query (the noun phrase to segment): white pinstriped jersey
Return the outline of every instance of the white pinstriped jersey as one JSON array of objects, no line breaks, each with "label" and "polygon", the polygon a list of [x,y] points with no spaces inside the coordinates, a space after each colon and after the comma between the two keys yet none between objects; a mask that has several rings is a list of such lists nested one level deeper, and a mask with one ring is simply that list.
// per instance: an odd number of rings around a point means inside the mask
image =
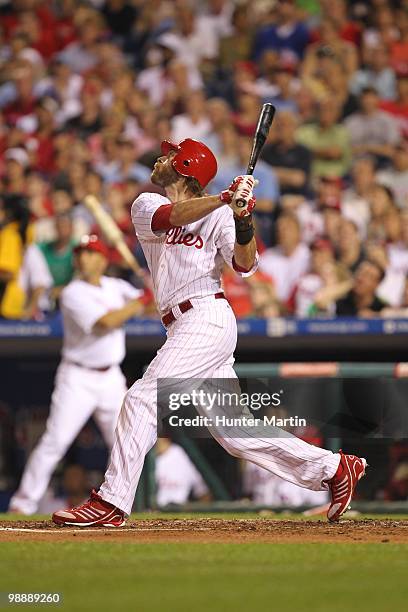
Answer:
[{"label": "white pinstriped jersey", "polygon": [[[176,305],[190,298],[198,298],[215,294],[221,290],[221,275],[224,262],[231,266],[235,240],[235,225],[231,208],[226,204],[198,221],[182,227],[172,228],[166,232],[154,233],[151,226],[153,214],[159,207],[170,203],[169,199],[157,193],[141,193],[132,205],[132,220],[139,240],[143,249],[152,277],[154,291],[157,305],[161,314],[166,313]],[[255,272],[258,262],[258,258],[252,270],[241,276],[248,276]]]}]

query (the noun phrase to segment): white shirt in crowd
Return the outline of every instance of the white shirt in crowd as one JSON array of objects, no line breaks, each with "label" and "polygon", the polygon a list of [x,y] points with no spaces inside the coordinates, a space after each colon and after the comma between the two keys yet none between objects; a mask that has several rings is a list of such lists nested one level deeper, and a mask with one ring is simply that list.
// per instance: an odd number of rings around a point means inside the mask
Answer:
[{"label": "white shirt in crowd", "polygon": [[253,463],[246,462],[244,470],[244,492],[251,495],[254,504],[276,507],[320,506],[328,502],[328,493],[325,491],[315,491],[304,488],[284,480],[277,476]]},{"label": "white shirt in crowd", "polygon": [[[147,93],[151,103],[155,106],[159,106],[163,104],[169,92],[174,87],[174,83],[161,66],[152,66],[141,71],[136,82],[138,88]],[[201,89],[203,85],[202,80],[197,68],[189,66],[187,72],[187,82],[189,90],[193,91]]]},{"label": "white shirt in crowd", "polygon": [[49,300],[47,292],[53,285],[53,280],[46,260],[40,248],[35,244],[31,244],[26,249],[23,260],[19,278],[19,283],[25,294],[28,295],[36,289],[43,288],[46,290],[40,299],[39,306],[42,311],[49,310],[50,306]]},{"label": "white shirt in crowd", "polygon": [[[221,291],[221,275],[224,263],[232,266],[235,238],[235,228],[232,209],[226,204],[200,220],[182,227],[172,228],[166,232],[154,233],[151,226],[154,213],[160,206],[171,203],[167,198],[157,193],[143,193],[132,204],[132,219],[137,235],[142,247],[151,273],[156,303],[161,313],[165,313],[185,300],[213,295]],[[258,263],[257,259],[251,271],[240,276],[248,276],[256,270]]]},{"label": "white shirt in crowd", "polygon": [[394,270],[388,267],[382,281],[376,291],[376,295],[386,303],[391,306],[396,307],[400,306],[402,303],[406,276],[403,272]]},{"label": "white shirt in crowd", "polygon": [[365,240],[367,229],[367,227],[370,220],[370,210],[368,201],[359,195],[351,189],[347,189],[344,194],[342,200],[341,212],[343,217],[353,222],[357,227],[361,238]]},{"label": "white shirt in crowd", "polygon": [[310,273],[305,275],[300,279],[296,289],[295,300],[295,313],[297,317],[308,317],[310,308],[313,305],[316,293],[322,288],[323,282],[320,276],[314,273]]},{"label": "white shirt in crowd", "polygon": [[174,117],[171,122],[171,140],[178,143],[186,138],[191,138],[196,140],[203,141],[210,132],[211,130],[211,124],[209,119],[204,116],[196,123],[192,121],[190,116],[186,114],[181,114]]},{"label": "white shirt in crowd", "polygon": [[165,451],[156,457],[155,475],[157,490],[157,504],[162,507],[172,503],[175,504],[183,504],[187,502],[191,493],[196,497],[200,497],[208,493],[208,489],[203,479],[183,448],[176,444],[171,444]]},{"label": "white shirt in crowd", "polygon": [[100,285],[96,286],[79,279],[74,280],[62,291],[60,305],[63,318],[64,334],[62,353],[63,359],[77,363],[85,367],[96,368],[118,365],[123,361],[125,354],[125,332],[123,327],[99,333],[93,331],[93,327],[99,319],[110,311],[122,308],[127,302],[140,296],[142,292],[121,279],[102,276]]},{"label": "white shirt in crowd", "polygon": [[391,169],[381,171],[376,174],[376,180],[380,183],[392,189],[397,205],[403,210],[408,209],[408,170],[401,172]]},{"label": "white shirt in crowd", "polygon": [[400,272],[406,275],[408,274],[408,249],[406,245],[402,243],[395,244],[389,244],[387,247],[387,251],[389,262],[389,268],[396,272]]},{"label": "white shirt in crowd", "polygon": [[283,301],[287,301],[290,297],[300,279],[307,271],[309,267],[310,255],[310,251],[306,244],[300,243],[289,257],[284,254],[279,246],[267,249],[261,256],[259,266],[261,271],[272,277],[274,281],[278,298]]}]

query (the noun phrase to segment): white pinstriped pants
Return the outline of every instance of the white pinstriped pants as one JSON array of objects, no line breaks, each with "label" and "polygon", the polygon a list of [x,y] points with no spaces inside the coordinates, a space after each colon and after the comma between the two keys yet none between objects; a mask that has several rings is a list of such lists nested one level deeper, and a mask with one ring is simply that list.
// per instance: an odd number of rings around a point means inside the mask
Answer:
[{"label": "white pinstriped pants", "polygon": [[[236,347],[237,330],[235,317],[227,301],[210,297],[191,300],[194,308],[179,317],[168,329],[167,340],[149,366],[142,378],[136,381],[126,394],[122,406],[115,434],[115,439],[105,479],[99,492],[103,499],[115,505],[126,513],[130,514],[146,454],[157,441],[157,378],[170,378],[202,379],[209,378],[235,378],[233,353]],[[251,461],[288,481],[312,490],[323,490],[327,488],[324,482],[333,477],[339,464],[340,456],[330,451],[313,446],[293,436],[262,438],[224,438],[220,430],[211,433],[226,450],[234,456]]]},{"label": "white pinstriped pants", "polygon": [[91,371],[62,360],[58,368],[51,403],[50,413],[47,420],[46,429],[26,464],[20,485],[10,501],[10,507],[22,513],[29,515],[35,513],[48,485],[53,471],[87,421],[93,416],[108,447],[112,446],[121,401],[127,388],[125,378],[119,366],[113,366],[106,372]]}]

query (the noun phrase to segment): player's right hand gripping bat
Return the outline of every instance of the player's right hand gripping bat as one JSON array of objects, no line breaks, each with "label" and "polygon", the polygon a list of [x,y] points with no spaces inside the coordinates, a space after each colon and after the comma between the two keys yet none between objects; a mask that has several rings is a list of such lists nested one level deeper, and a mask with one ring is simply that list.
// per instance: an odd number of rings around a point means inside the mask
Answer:
[{"label": "player's right hand gripping bat", "polygon": [[88,210],[93,214],[105,237],[118,251],[121,255],[123,259],[129,267],[136,275],[142,279],[145,279],[145,273],[136,260],[136,259],[125,242],[123,234],[111,216],[105,211],[100,202],[94,195],[87,195],[84,199],[84,203]]},{"label": "player's right hand gripping bat", "polygon": [[[271,103],[265,103],[262,108],[259,118],[253,141],[252,148],[247,168],[247,174],[252,176],[260,154],[267,137],[275,115],[276,109]],[[238,186],[235,197],[235,204],[239,207],[243,207],[247,204],[245,199],[240,199],[240,195],[239,193],[240,187]]]}]

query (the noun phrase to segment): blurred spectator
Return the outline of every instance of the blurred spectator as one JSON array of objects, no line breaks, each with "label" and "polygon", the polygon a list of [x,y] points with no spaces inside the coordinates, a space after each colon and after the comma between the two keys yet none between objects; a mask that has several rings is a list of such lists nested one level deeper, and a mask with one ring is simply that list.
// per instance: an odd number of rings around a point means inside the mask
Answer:
[{"label": "blurred spectator", "polygon": [[273,280],[267,275],[258,271],[256,274],[247,280],[249,286],[251,303],[252,307],[251,312],[251,317],[262,318],[272,318],[286,313],[286,308],[282,305],[277,297]]},{"label": "blurred spectator", "polygon": [[201,91],[195,91],[186,95],[185,103],[186,113],[182,114],[176,115],[172,121],[171,128],[171,137],[173,141],[178,143],[186,138],[192,138],[198,140],[202,140],[209,133],[211,126],[206,110],[205,97]]},{"label": "blurred spectator", "polygon": [[397,74],[397,94],[395,98],[396,99],[383,101],[380,105],[380,108],[391,115],[395,120],[401,133],[405,139],[408,139],[408,60],[407,62],[407,66],[403,73]]},{"label": "blurred spectator", "polygon": [[337,248],[341,215],[341,192],[342,182],[339,178],[322,176],[318,181],[316,185],[316,192],[314,200],[310,201],[303,200],[297,207],[297,215],[302,228],[302,233],[306,242],[310,243],[319,237],[327,237],[333,246]]},{"label": "blurred spectator", "polygon": [[399,209],[408,210],[408,143],[405,142],[398,145],[395,149],[392,159],[392,166],[377,173],[376,180],[380,183],[392,189],[395,197],[395,201]]},{"label": "blurred spectator", "polygon": [[[56,239],[50,242],[39,243],[38,247],[42,253],[45,259],[52,277],[54,289],[60,291],[71,281],[74,273],[73,256],[73,252],[77,242],[73,237],[73,230],[72,215],[69,213],[61,213],[55,217]],[[58,295],[54,294],[55,298]]]},{"label": "blurred spectator", "polygon": [[378,264],[385,272],[384,277],[381,282],[376,291],[376,295],[385,303],[392,307],[396,307],[401,305],[403,297],[405,281],[405,274],[400,270],[393,269],[389,264],[388,252],[385,244],[377,243],[373,242],[368,244],[366,250],[368,259]]},{"label": "blurred spectator", "polygon": [[366,233],[366,229],[370,218],[369,201],[370,192],[376,180],[375,171],[375,164],[373,158],[366,156],[355,160],[352,166],[351,172],[352,182],[349,188],[344,191],[342,199],[342,214],[357,225],[360,234],[363,238]]},{"label": "blurred spectator", "polygon": [[235,7],[231,19],[232,31],[227,35],[223,35],[220,40],[219,51],[219,67],[226,72],[231,71],[234,66],[237,62],[244,61],[250,57],[253,43],[253,30],[249,13],[248,6],[244,4]]},{"label": "blurred spectator", "polygon": [[55,240],[30,245],[26,250],[21,271],[20,282],[27,296],[26,304],[23,316],[26,319],[41,319],[44,312],[52,311],[63,288],[72,280],[74,272],[73,253],[77,241],[73,239],[73,229],[72,216],[69,212],[60,214],[55,217],[55,224],[56,236]]},{"label": "blurred spectator", "polygon": [[[230,121],[230,109],[228,104],[223,98],[211,98],[207,103],[207,110],[211,125],[209,133],[204,137],[202,139],[218,158],[221,150],[221,132],[226,128],[227,130],[232,128]],[[220,160],[218,160],[219,165],[221,165]]]},{"label": "blurred spectator", "polygon": [[400,305],[396,307],[395,306],[385,307],[381,312],[381,316],[385,318],[397,318],[399,317],[404,318],[408,318],[408,280],[406,277],[405,279],[402,296]]},{"label": "blurred spectator", "polygon": [[26,184],[26,174],[30,163],[27,151],[21,147],[13,147],[5,151],[5,167],[4,184],[6,192],[13,194],[25,193]]},{"label": "blurred spectator", "polygon": [[254,504],[261,506],[266,506],[276,508],[295,508],[305,506],[320,506],[328,501],[328,496],[326,491],[314,491],[305,489],[282,479],[265,469],[260,467],[253,463],[247,462],[244,464],[243,479],[243,490],[244,494],[249,495]]},{"label": "blurred spectator", "polygon": [[408,212],[401,213],[401,233],[399,241],[390,242],[387,246],[387,250],[390,266],[396,271],[400,271],[407,275],[408,273]]},{"label": "blurred spectator", "polygon": [[399,37],[390,42],[390,46],[391,56],[390,60],[391,64],[397,72],[407,72],[408,64],[408,10],[406,6],[402,6],[398,12],[398,18],[397,23],[399,30]]},{"label": "blurred spectator", "polygon": [[309,248],[301,241],[300,228],[298,220],[295,216],[285,213],[280,216],[277,222],[277,242],[276,246],[268,249],[261,255],[259,267],[261,271],[267,274],[273,279],[278,299],[284,303],[288,301],[298,282],[308,269],[310,258]]},{"label": "blurred spectator", "polygon": [[175,14],[175,27],[171,33],[165,35],[172,44],[177,56],[185,61],[193,67],[203,69],[206,62],[209,62],[216,59],[218,51],[218,33],[209,19],[198,14],[191,4],[183,3],[176,7]]},{"label": "blurred spectator", "polygon": [[387,500],[392,501],[406,501],[408,498],[408,461],[406,460],[400,462],[395,468],[391,476],[390,482],[387,488],[386,496]]},{"label": "blurred spectator", "polygon": [[80,138],[85,139],[101,130],[102,126],[102,120],[99,96],[96,90],[90,85],[83,88],[80,99],[81,105],[81,112],[76,116],[68,120],[66,124],[67,128],[76,132]]},{"label": "blurred spectator", "polygon": [[280,192],[283,196],[288,193],[306,195],[308,191],[311,163],[311,154],[308,148],[300,144],[296,144],[295,135],[298,124],[298,117],[289,111],[281,111],[276,118],[274,128],[276,136],[275,140],[265,145],[261,155],[262,159],[272,167],[278,179],[279,183]]},{"label": "blurred spectator", "polygon": [[376,292],[385,274],[383,268],[373,261],[366,259],[361,262],[354,275],[353,288],[348,292],[346,296],[336,301],[336,312],[337,316],[359,316],[367,318],[375,316],[386,306],[386,303],[376,296]]},{"label": "blurred spectator", "polygon": [[0,204],[0,317],[15,319],[23,317],[25,301],[25,295],[19,283],[19,275],[23,260],[24,250],[32,239],[32,229],[29,225],[29,212],[26,200],[20,195],[15,194],[2,197]]},{"label": "blurred spectator", "polygon": [[98,43],[101,38],[103,31],[103,18],[96,12],[89,12],[88,16],[78,24],[76,35],[77,39],[70,43],[59,55],[59,60],[66,64],[75,72],[81,74],[89,71],[96,67],[98,60]]},{"label": "blurred spectator", "polygon": [[232,116],[232,122],[240,135],[249,136],[253,136],[256,128],[259,116],[259,99],[253,93],[244,91],[238,94],[237,103],[237,111]]},{"label": "blurred spectator", "polygon": [[281,56],[295,63],[302,59],[304,51],[309,41],[309,33],[305,24],[298,20],[296,3],[295,0],[277,0],[276,7],[276,18],[272,24],[259,28],[256,34],[254,46],[254,54],[255,60],[258,60],[266,49],[275,49],[279,52]]},{"label": "blurred spectator", "polygon": [[375,183],[371,188],[368,195],[368,199],[370,210],[370,219],[367,230],[367,234],[368,238],[378,241],[382,241],[386,240],[386,233],[385,222],[388,215],[395,207],[395,205],[392,190],[384,185],[377,183]]},{"label": "blurred spectator", "polygon": [[43,254],[36,244],[32,243],[26,248],[19,276],[19,283],[25,295],[25,306],[21,318],[25,320],[35,320],[39,321],[43,319],[45,314],[51,310],[50,292],[53,286],[53,280],[48,266]]},{"label": "blurred spectator", "polygon": [[58,509],[65,508],[69,508],[82,504],[89,496],[89,486],[87,474],[84,468],[81,465],[73,464],[67,466],[64,471],[62,479],[62,494],[55,496],[48,490],[39,503],[38,513],[43,514],[49,514],[54,512]]},{"label": "blurred spectator", "polygon": [[311,257],[310,271],[301,277],[296,287],[293,298],[294,300],[294,310],[297,317],[309,317],[323,312],[333,315],[335,314],[334,301],[337,295],[333,288],[340,290],[341,296],[344,292],[344,285],[338,288],[338,285],[347,280],[347,275],[344,271],[341,276],[340,268],[336,266],[334,258],[334,250],[329,240],[322,238],[315,241],[310,247]]},{"label": "blurred spectator", "polygon": [[[337,27],[341,38],[344,40],[349,41],[358,46],[361,38],[361,26],[356,21],[350,20],[348,12],[348,4],[346,0],[319,0],[323,18],[329,18],[333,20]],[[320,39],[320,34],[318,30],[317,32],[314,32],[314,38]]]},{"label": "blurred spectator", "polygon": [[339,115],[339,108],[337,102],[334,98],[327,98],[323,101],[319,103],[318,122],[300,126],[297,131],[297,141],[311,150],[314,157],[312,164],[312,173],[314,177],[328,176],[333,177],[341,177],[345,175],[349,168],[351,160],[351,154],[349,138],[347,131],[344,126],[338,123]]},{"label": "blurred spectator", "polygon": [[326,58],[331,58],[336,60],[343,69],[348,80],[352,74],[356,71],[358,64],[358,57],[356,48],[354,44],[344,39],[340,36],[340,30],[338,25],[334,19],[327,17],[322,20],[319,28],[320,38],[319,42],[313,44],[308,47],[302,67],[302,73],[303,77],[306,81],[314,77],[321,69],[321,64],[325,62]]},{"label": "blurred spectator", "polygon": [[322,285],[316,292],[309,310],[309,316],[328,316],[333,317],[336,313],[336,300],[352,288],[353,283],[348,270],[340,264],[333,261],[328,261],[322,266],[320,274]]},{"label": "blurred spectator", "polygon": [[273,80],[276,91],[270,99],[269,96],[264,96],[264,101],[267,102],[271,101],[275,106],[278,113],[286,110],[294,112],[297,112],[297,106],[295,98],[296,92],[299,88],[299,81],[294,78],[294,71],[291,66],[283,63],[277,66],[273,73]]},{"label": "blurred spectator", "polygon": [[390,67],[389,58],[389,52],[387,47],[384,43],[380,42],[374,46],[369,46],[365,51],[365,67],[355,71],[350,83],[350,89],[355,95],[360,95],[364,89],[369,88],[375,89],[382,100],[394,99],[396,94],[396,80],[394,70]]},{"label": "blurred spectator", "polygon": [[346,119],[345,124],[349,134],[354,155],[371,155],[375,156],[379,163],[383,163],[393,156],[394,148],[400,141],[400,133],[397,123],[389,114],[385,113],[379,109],[379,99],[376,90],[370,87],[366,87],[362,92],[360,98],[360,111],[352,115]]},{"label": "blurred spectator", "polygon": [[173,504],[181,505],[189,501],[190,495],[193,495],[197,499],[208,501],[210,498],[208,489],[201,475],[187,454],[181,446],[173,443],[167,438],[158,438],[156,448],[157,455],[155,465],[155,475],[157,491],[156,495],[156,499],[158,507],[163,507]]},{"label": "blurred spectator", "polygon": [[103,4],[102,12],[110,29],[115,34],[122,37],[126,36],[130,32],[134,20],[136,16],[136,8],[130,3],[123,0],[107,0]]},{"label": "blurred spectator", "polygon": [[359,233],[358,228],[352,220],[348,219],[342,219],[339,228],[339,236],[337,245],[338,255],[338,261],[347,269],[351,272],[354,273],[364,259],[365,255],[362,242]]}]

